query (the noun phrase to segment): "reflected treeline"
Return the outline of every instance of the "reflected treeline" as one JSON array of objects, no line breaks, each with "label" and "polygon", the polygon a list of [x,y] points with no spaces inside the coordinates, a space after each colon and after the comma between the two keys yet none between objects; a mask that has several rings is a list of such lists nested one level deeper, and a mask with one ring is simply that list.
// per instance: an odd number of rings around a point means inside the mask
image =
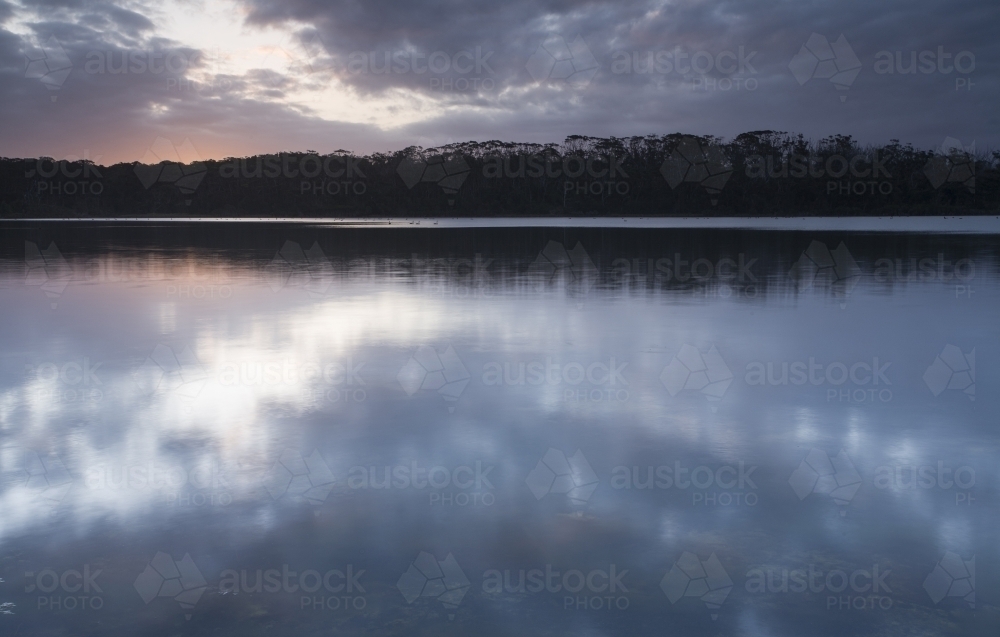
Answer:
[{"label": "reflected treeline", "polygon": [[[780,131],[757,131],[740,134],[732,140],[676,134],[610,138],[570,136],[560,144],[532,144],[495,141],[455,143],[436,148],[411,147],[394,152],[359,156],[343,150],[328,154],[304,151],[181,164],[167,160],[153,166],[136,163],[99,166],[87,160],[0,159],[0,216],[142,216],[146,215],[248,217],[528,216],[582,214],[601,216],[628,215],[857,215],[984,214],[1000,210],[1000,152],[986,152],[948,138],[935,150],[921,150],[895,140],[880,146],[860,144],[849,135],[835,135],[816,141]],[[177,155],[167,140],[155,155]]]},{"label": "reflected treeline", "polygon": [[996,276],[1000,256],[995,241],[983,236],[828,232],[823,233],[688,229],[439,228],[432,232],[403,228],[353,228],[271,224],[264,225],[196,224],[93,226],[44,225],[5,230],[0,241],[0,266],[9,282],[27,271],[34,284],[179,282],[187,286],[210,285],[267,284],[276,290],[298,286],[322,296],[336,294],[340,283],[387,281],[420,287],[420,293],[468,298],[541,293],[558,289],[571,298],[588,294],[670,292],[749,300],[761,297],[772,288],[820,291],[843,297],[862,282],[869,289],[887,292],[900,285],[928,283],[969,286],[973,280]]}]

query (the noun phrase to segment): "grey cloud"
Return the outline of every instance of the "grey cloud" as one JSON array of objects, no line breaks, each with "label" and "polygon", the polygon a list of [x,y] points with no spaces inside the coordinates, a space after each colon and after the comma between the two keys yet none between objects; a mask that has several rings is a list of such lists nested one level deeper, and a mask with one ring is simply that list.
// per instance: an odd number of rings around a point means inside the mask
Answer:
[{"label": "grey cloud", "polygon": [[[558,2],[516,2],[469,6],[438,2],[390,3],[248,0],[250,22],[270,25],[290,20],[307,21],[315,27],[336,67],[339,78],[365,95],[403,88],[429,96],[443,105],[472,105],[484,110],[489,118],[443,118],[409,126],[425,135],[454,137],[461,122],[469,119],[474,137],[490,137],[513,128],[535,141],[549,141],[566,133],[635,134],[675,129],[729,135],[760,128],[800,131],[815,137],[842,131],[876,142],[897,136],[927,146],[948,134],[996,141],[989,103],[997,97],[996,60],[1000,49],[991,30],[1000,17],[996,4],[974,0],[955,3],[909,2],[870,3],[858,0],[838,3],[835,9],[824,3],[773,3],[760,0],[715,2],[591,2],[583,5]],[[425,54],[438,50],[448,53],[477,48],[492,51],[492,89],[441,90],[460,75],[446,74],[433,86],[428,75],[352,73],[346,69],[352,52],[417,50]],[[833,40],[843,33],[863,64],[844,104],[829,82],[815,81],[799,87],[787,65],[814,31]],[[752,90],[718,82],[734,79],[714,67],[705,74],[615,74],[611,68],[615,52],[681,51],[689,56],[701,50],[714,57],[726,51],[737,57],[742,46],[749,60],[749,71],[735,79],[751,82]],[[602,68],[585,89],[572,93],[532,78],[524,64],[547,35],[573,38],[580,33]],[[976,55],[975,89],[957,94],[954,75],[877,75],[872,68],[878,51],[936,51],[939,45],[952,55],[967,49]]]},{"label": "grey cloud", "polygon": [[[219,85],[199,85],[191,82],[187,72],[203,63],[200,52],[149,32],[149,26],[129,12],[106,11],[99,20],[69,22],[50,19],[29,24],[36,37],[30,42],[0,28],[0,120],[11,124],[0,129],[0,142],[6,156],[100,156],[103,163],[138,159],[157,136],[180,141],[188,137],[204,156],[261,153],[278,149],[299,150],[311,147],[326,151],[341,148],[368,150],[371,144],[387,148],[396,145],[373,127],[327,122],[284,106],[252,99],[265,81],[258,77],[219,77]],[[57,91],[50,91],[39,80],[26,77],[26,50],[46,45],[54,35],[73,67]],[[153,51],[184,61],[176,71],[113,73],[107,66],[109,55],[116,69],[120,69],[123,55]],[[120,33],[109,34],[99,26],[108,20],[118,24],[131,20],[134,29],[130,47],[120,47]],[[291,76],[271,89],[278,93],[299,79]],[[81,5],[61,5],[75,11]],[[85,10],[96,11],[91,3]]]},{"label": "grey cloud", "polygon": [[[487,138],[540,142],[557,141],[570,134],[626,136],[675,131],[731,137],[748,130],[772,129],[801,132],[813,138],[841,132],[872,143],[895,138],[932,148],[948,135],[986,147],[1000,145],[996,112],[999,44],[992,31],[1000,20],[1000,8],[991,0],[962,0],[945,5],[927,0],[908,2],[777,3],[751,0],[657,2],[601,1],[582,3],[543,0],[471,5],[451,2],[377,2],[247,0],[247,28],[299,24],[297,63],[284,74],[256,69],[242,76],[217,77],[217,87],[178,90],[187,76],[140,74],[89,74],[83,68],[89,51],[157,50],[182,52],[194,67],[202,63],[198,52],[161,36],[138,4],[125,9],[107,2],[45,0],[31,5],[39,18],[29,25],[40,40],[56,35],[75,66],[54,101],[39,81],[25,78],[19,38],[0,29],[0,114],[7,125],[0,133],[0,144],[26,154],[78,152],[81,144],[134,149],[142,140],[174,126],[203,134],[215,149],[232,133],[227,152],[266,152],[330,138],[333,147],[347,146],[359,152]],[[439,115],[393,130],[326,122],[298,107],[275,104],[294,90],[323,88],[335,77],[357,93],[361,111],[368,96],[417,94],[437,106]],[[386,52],[476,52],[477,46],[488,61],[481,73],[445,72],[432,81],[432,73],[356,73],[348,68],[352,53],[378,53],[380,67]],[[821,77],[799,84],[788,65],[813,32],[833,41],[843,33],[863,67],[845,92]],[[584,86],[570,86],[551,77],[534,77],[526,65],[541,43],[556,35],[570,42],[580,34],[600,68]],[[732,75],[713,67],[702,76],[693,72],[615,73],[615,53],[679,52],[689,57],[701,51],[715,60],[728,51],[735,60],[742,46],[750,68]],[[970,86],[956,88],[957,74],[877,74],[872,66],[878,51],[937,51],[939,47],[952,55],[967,49],[976,55]]]},{"label": "grey cloud", "polygon": [[8,19],[14,15],[14,7],[11,3],[0,0],[0,25],[4,24]]},{"label": "grey cloud", "polygon": [[143,33],[154,29],[154,24],[147,18],[139,13],[113,6],[103,8],[103,12],[88,13],[81,17],[81,22],[94,29],[117,31],[120,34],[125,35],[132,40],[141,37]]}]

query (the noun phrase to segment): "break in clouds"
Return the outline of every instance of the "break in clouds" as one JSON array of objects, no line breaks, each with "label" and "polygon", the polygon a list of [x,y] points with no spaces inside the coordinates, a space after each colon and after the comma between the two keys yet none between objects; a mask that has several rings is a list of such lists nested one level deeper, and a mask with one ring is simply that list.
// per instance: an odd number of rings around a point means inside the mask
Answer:
[{"label": "break in clouds", "polygon": [[558,142],[568,135],[621,136],[682,132],[730,138],[744,131],[769,129],[803,133],[813,138],[845,133],[869,144],[896,138],[923,148],[939,146],[948,136],[985,150],[997,144],[997,40],[1000,6],[989,0],[953,2],[700,2],[518,0],[467,7],[445,2],[283,0],[132,2],[49,0],[18,3],[0,0],[0,143],[6,156],[88,157],[100,163],[138,160],[157,137],[190,142],[203,159],[289,150],[374,152],[471,140]]}]

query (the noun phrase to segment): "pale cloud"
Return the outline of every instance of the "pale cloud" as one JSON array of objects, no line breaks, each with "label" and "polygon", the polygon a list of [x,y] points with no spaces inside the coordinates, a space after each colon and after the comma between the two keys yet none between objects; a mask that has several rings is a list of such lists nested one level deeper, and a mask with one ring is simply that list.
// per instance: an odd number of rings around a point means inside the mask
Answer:
[{"label": "pale cloud", "polygon": [[[841,132],[875,144],[895,137],[930,149],[948,135],[994,148],[1000,140],[996,118],[998,44],[992,32],[1000,11],[990,0],[954,2],[823,3],[608,1],[519,0],[473,5],[431,2],[295,0],[188,0],[146,1],[43,0],[16,4],[0,1],[0,138],[6,156],[101,154],[104,162],[136,160],[156,137],[191,140],[206,157],[288,150],[345,148],[365,152],[467,140],[559,141],[568,134],[627,136],[678,131],[729,137],[748,130],[773,129],[804,133],[814,138]],[[797,78],[788,65],[814,32],[832,43],[842,34],[862,66],[846,88],[837,89],[819,70]],[[44,82],[26,70],[27,52],[45,48],[54,38],[73,67],[64,81],[54,74]],[[952,56],[929,73],[878,73],[874,65],[880,50],[907,62],[912,51]],[[943,70],[963,50],[975,56],[971,73]],[[100,72],[102,59],[119,67],[124,51],[130,56],[129,73]]]}]

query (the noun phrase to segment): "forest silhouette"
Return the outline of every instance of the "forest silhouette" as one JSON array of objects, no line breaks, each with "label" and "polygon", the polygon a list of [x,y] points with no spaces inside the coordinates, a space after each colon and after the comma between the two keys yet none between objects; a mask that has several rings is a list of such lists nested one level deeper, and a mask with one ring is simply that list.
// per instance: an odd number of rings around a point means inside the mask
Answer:
[{"label": "forest silhouette", "polygon": [[172,142],[159,138],[151,150],[162,161],[101,166],[85,160],[70,161],[47,158],[0,158],[0,217],[110,217],[183,216],[247,218],[267,217],[608,216],[761,216],[995,214],[1000,208],[1000,152],[977,151],[950,139],[937,150],[922,150],[895,140],[883,145],[861,145],[849,135],[835,135],[815,141],[780,131],[753,131],[726,141],[718,137],[675,134],[614,138],[571,135],[558,145],[493,141],[456,143],[434,148],[410,147],[393,152],[359,155],[343,150],[322,154],[311,150],[181,163]]}]

